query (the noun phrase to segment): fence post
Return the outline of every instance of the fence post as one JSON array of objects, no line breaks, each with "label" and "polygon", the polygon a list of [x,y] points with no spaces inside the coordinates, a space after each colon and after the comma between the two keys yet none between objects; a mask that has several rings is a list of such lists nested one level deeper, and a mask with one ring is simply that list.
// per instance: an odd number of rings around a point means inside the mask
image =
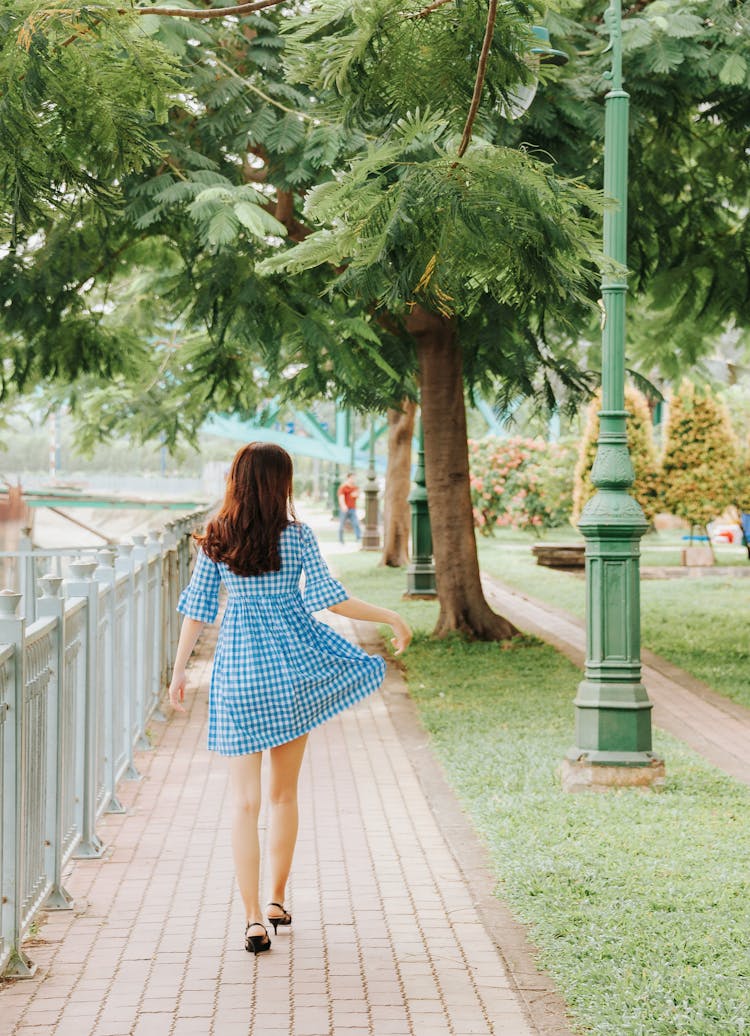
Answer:
[{"label": "fence post", "polygon": [[104,746],[106,799],[104,813],[124,813],[125,809],[116,796],[116,772],[117,750],[116,724],[117,706],[117,674],[115,662],[115,629],[116,617],[114,551],[108,549],[97,551],[98,566],[95,570],[94,577],[97,583],[107,588],[105,593],[107,614],[104,643],[104,657],[100,661],[99,671],[102,677],[102,685],[99,689],[99,700],[104,706]]},{"label": "fence post", "polygon": [[86,597],[86,662],[84,724],[84,748],[81,823],[81,838],[74,853],[74,858],[100,858],[104,851],[104,845],[96,833],[97,791],[97,715],[100,705],[98,698],[98,612],[99,588],[92,578],[96,566],[96,562],[78,561],[70,564],[70,577],[64,584],[66,597]]},{"label": "fence post", "polygon": [[48,574],[39,580],[43,593],[37,603],[37,611],[39,618],[56,618],[53,636],[54,648],[50,686],[48,692],[48,710],[47,725],[48,751],[47,840],[47,871],[52,879],[52,886],[44,903],[44,910],[63,910],[72,908],[72,898],[62,885],[63,829],[64,806],[63,799],[64,746],[61,734],[62,723],[61,708],[63,696],[65,673],[65,603],[61,596],[62,577]]},{"label": "fence post", "polygon": [[163,596],[163,606],[167,618],[166,653],[164,660],[165,676],[171,670],[176,653],[176,648],[179,635],[178,617],[176,610],[179,594],[179,563],[178,542],[175,530],[176,522],[166,523],[165,530],[164,543],[167,549],[164,560],[166,571],[166,581],[165,592]]},{"label": "fence post", "polygon": [[[166,611],[164,606],[162,586],[163,578],[163,562],[164,550],[161,533],[157,530],[151,528],[147,545],[150,559],[158,559],[153,563],[157,566],[152,595],[152,610],[154,637],[146,649],[151,651],[150,675],[151,679],[149,690],[152,718],[161,722],[166,722],[166,717],[159,707],[164,682],[166,666],[164,660],[164,628]],[[165,530],[165,543],[169,536],[166,525]]]},{"label": "fence post", "polygon": [[18,583],[21,596],[21,611],[28,625],[32,624],[36,619],[36,597],[33,545],[31,533],[31,527],[24,527],[19,536],[19,558]]},{"label": "fence post", "polygon": [[22,827],[22,776],[25,771],[22,749],[23,696],[25,687],[25,622],[17,613],[23,595],[9,591],[0,591],[0,643],[13,644],[13,685],[9,690],[8,714],[5,723],[3,793],[3,826],[2,909],[2,922],[0,929],[10,948],[10,954],[2,977],[29,978],[35,974],[36,967],[21,949],[21,876],[23,864]]},{"label": "fence post", "polygon": [[151,746],[145,734],[148,693],[150,688],[149,679],[149,638],[157,634],[150,620],[148,584],[149,580],[149,553],[146,543],[146,537],[142,534],[136,534],[132,536],[134,544],[133,554],[134,566],[139,566],[135,571],[136,590],[139,603],[135,618],[135,652],[136,664],[135,669],[136,711],[138,719],[136,749],[144,751],[150,750]]},{"label": "fence post", "polygon": [[188,521],[184,519],[177,522],[178,542],[179,576],[179,584],[178,589],[181,590],[188,584],[190,573],[190,547],[191,533]]},{"label": "fence post", "polygon": [[128,585],[124,647],[124,658],[119,660],[126,699],[127,733],[127,767],[122,778],[129,780],[141,780],[142,776],[135,765],[134,752],[134,732],[137,728],[138,719],[137,706],[137,682],[139,677],[137,662],[136,637],[136,591],[133,544],[121,543],[117,547],[118,553],[115,562],[115,571],[127,575]]}]

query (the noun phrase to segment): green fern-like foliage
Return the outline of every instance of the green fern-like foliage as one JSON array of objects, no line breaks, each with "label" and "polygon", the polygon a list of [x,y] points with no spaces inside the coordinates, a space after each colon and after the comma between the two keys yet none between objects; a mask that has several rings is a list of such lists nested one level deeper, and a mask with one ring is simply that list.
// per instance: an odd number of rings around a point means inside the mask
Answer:
[{"label": "green fern-like foliage", "polygon": [[[624,4],[623,35],[625,87],[630,96],[628,246],[629,284],[634,305],[629,305],[630,349],[632,358],[646,370],[655,368],[675,382],[713,348],[713,339],[732,320],[740,327],[750,322],[750,164],[746,161],[750,102],[750,5],[732,0],[660,0],[648,3]],[[591,187],[603,183],[603,72],[610,66],[600,0],[572,0],[564,5],[564,19],[557,10],[550,13],[549,26],[565,40],[571,59],[552,89],[541,89],[523,122],[506,130],[508,143],[527,142],[554,156],[560,174],[583,177]]]},{"label": "green fern-like foliage", "polygon": [[[635,476],[634,484],[627,490],[640,504],[647,519],[651,521],[659,509],[660,503],[658,491],[659,466],[653,433],[653,422],[646,398],[640,391],[628,384],[625,389],[625,407],[628,413],[627,428],[628,445]],[[599,389],[589,405],[585,430],[580,445],[574,477],[572,524],[577,524],[585,505],[596,491],[591,479],[591,471],[595,458],[599,433],[599,412],[602,406],[601,388]]]},{"label": "green fern-like foliage", "polygon": [[[426,6],[419,0],[395,4],[390,0],[323,0],[288,23],[287,70],[293,80],[310,85],[322,95],[327,110],[349,124],[378,133],[408,111],[432,108],[444,114],[455,132],[461,129],[472,97],[475,70],[486,26],[487,4],[481,0],[466,0],[437,9],[425,18],[414,17]],[[501,122],[500,109],[513,85],[530,82],[533,74],[526,60],[533,41],[529,26],[540,9],[533,3],[499,4],[487,70],[487,84],[479,132]]]},{"label": "green fern-like foliage", "polygon": [[576,183],[557,178],[551,169],[522,151],[482,145],[472,148],[459,160],[440,144],[446,125],[439,115],[427,113],[402,119],[385,140],[377,143],[341,177],[311,191],[306,210],[308,217],[327,226],[290,250],[269,258],[260,269],[295,273],[324,264],[346,267],[337,280],[337,288],[391,313],[402,313],[416,302],[446,315],[469,315],[486,297],[519,311],[572,312],[576,304],[583,304],[597,271],[593,261],[598,254],[596,226],[583,211],[600,208],[599,196]]},{"label": "green fern-like foliage", "polygon": [[53,5],[43,0],[5,0],[0,9],[0,238],[16,239],[37,220],[47,218],[51,209],[71,208],[82,195],[95,199],[99,205],[113,209],[120,199],[117,178],[143,167],[159,154],[154,138],[155,127],[166,119],[169,99],[176,95],[178,80],[176,63],[163,46],[141,32],[136,15],[118,13],[122,5],[114,0],[102,0],[93,7],[79,3]]}]

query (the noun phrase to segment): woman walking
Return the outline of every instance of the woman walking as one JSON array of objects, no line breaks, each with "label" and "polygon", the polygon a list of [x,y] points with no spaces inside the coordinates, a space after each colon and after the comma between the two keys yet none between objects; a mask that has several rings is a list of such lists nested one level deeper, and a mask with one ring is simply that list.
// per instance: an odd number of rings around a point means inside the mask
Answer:
[{"label": "woman walking", "polygon": [[386,623],[393,627],[395,652],[400,655],[411,641],[411,630],[397,613],[350,597],[342,585],[330,575],[311,528],[296,520],[292,500],[292,462],[285,450],[273,444],[251,443],[238,451],[231,466],[222,507],[198,540],[200,548],[190,583],[179,598],[178,609],[184,616],[169,694],[172,707],[184,712],[185,668],[204,623],[213,622],[218,614],[218,588],[223,581],[227,591],[227,603],[219,634],[210,684],[208,748],[229,757],[229,774],[233,797],[232,847],[237,879],[246,914],[245,948],[255,954],[270,949],[271,943],[260,906],[259,891],[260,852],[258,833],[262,751],[270,749],[270,811],[269,852],[271,887],[266,917],[275,930],[292,922],[283,903],[298,830],[297,783],[309,731],[376,690],[384,678],[385,662],[380,656],[370,656],[312,616],[324,608],[350,618]]}]

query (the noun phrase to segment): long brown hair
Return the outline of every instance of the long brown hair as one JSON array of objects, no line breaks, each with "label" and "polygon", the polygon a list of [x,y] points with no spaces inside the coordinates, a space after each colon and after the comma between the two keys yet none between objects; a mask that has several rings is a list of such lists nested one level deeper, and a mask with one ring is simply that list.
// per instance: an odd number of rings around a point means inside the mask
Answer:
[{"label": "long brown hair", "polygon": [[281,566],[279,543],[281,531],[296,520],[292,499],[293,464],[290,455],[280,446],[270,443],[253,442],[241,448],[235,456],[227,479],[224,501],[218,513],[208,522],[205,534],[196,538],[206,555],[215,562],[224,562],[234,574],[248,576],[278,571]]}]

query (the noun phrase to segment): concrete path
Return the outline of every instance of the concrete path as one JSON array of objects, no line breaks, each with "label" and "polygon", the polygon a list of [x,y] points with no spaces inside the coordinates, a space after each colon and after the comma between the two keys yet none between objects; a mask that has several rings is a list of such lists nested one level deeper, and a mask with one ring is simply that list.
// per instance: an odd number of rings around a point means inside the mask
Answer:
[{"label": "concrete path", "polygon": [[[294,924],[274,937],[272,951],[253,959],[243,948],[243,912],[233,881],[225,761],[205,751],[207,690],[214,631],[209,630],[193,663],[189,714],[151,725],[155,748],[137,757],[144,780],[119,785],[127,813],[104,817],[98,831],[109,847],[102,860],[75,862],[64,882],[75,899],[75,911],[48,914],[26,949],[39,968],[35,978],[0,989],[0,1032],[20,1036],[268,1036],[434,1036],[567,1034],[563,1008],[548,981],[537,973],[523,933],[492,895],[492,882],[476,839],[443,780],[396,669],[391,668],[384,690],[312,733],[301,779],[301,828],[288,904]],[[372,628],[359,625],[357,633],[372,637]],[[354,626],[342,620],[344,631],[355,637]]]},{"label": "concrete path", "polygon": [[[653,720],[656,725],[684,741],[712,763],[737,779],[750,784],[750,710],[716,693],[708,686],[654,653],[643,650],[643,680],[653,704]],[[586,642],[584,625],[580,620],[537,599],[529,597],[489,576],[483,575],[483,584],[488,601],[520,629],[538,636],[558,648],[578,666],[584,667]]]}]

